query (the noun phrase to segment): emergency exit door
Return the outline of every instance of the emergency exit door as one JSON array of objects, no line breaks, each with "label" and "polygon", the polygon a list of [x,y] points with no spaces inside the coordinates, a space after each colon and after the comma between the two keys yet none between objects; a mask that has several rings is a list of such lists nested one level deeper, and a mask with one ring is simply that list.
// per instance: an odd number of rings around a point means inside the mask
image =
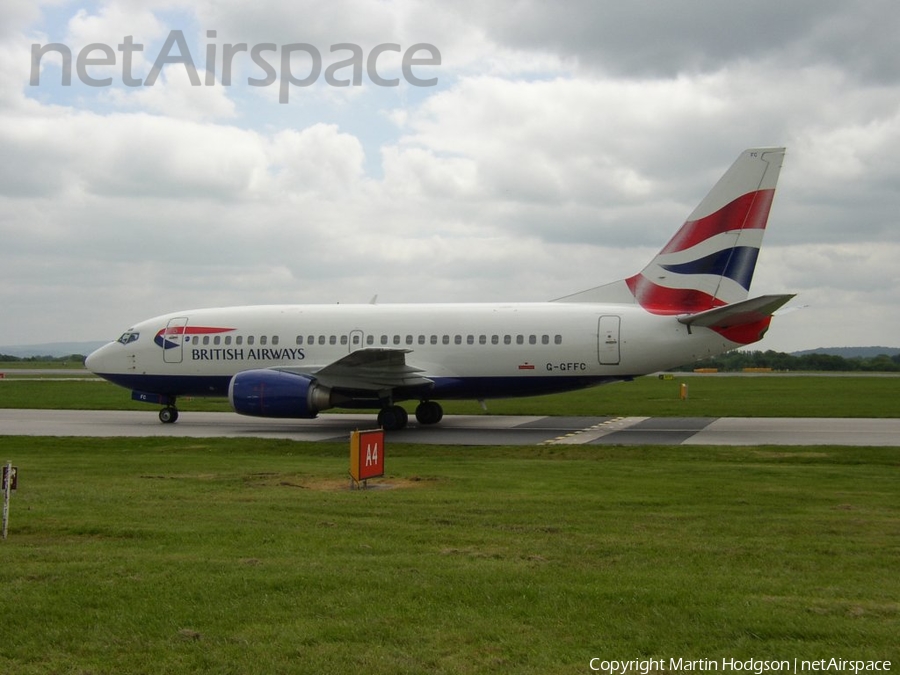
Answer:
[{"label": "emergency exit door", "polygon": [[618,365],[620,362],[620,317],[615,315],[607,315],[599,317],[598,336],[598,357],[600,365]]},{"label": "emergency exit door", "polygon": [[364,347],[364,334],[362,330],[356,329],[349,332],[348,341],[349,352],[353,352]]}]

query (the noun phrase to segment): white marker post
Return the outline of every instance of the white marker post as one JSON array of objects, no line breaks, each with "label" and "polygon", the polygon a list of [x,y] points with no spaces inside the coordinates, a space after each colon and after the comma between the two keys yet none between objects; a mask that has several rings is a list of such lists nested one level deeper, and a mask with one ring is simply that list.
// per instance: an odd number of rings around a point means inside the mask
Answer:
[{"label": "white marker post", "polygon": [[9,460],[3,470],[2,483],[3,498],[2,521],[2,539],[7,540],[10,497],[15,476],[12,464]]}]

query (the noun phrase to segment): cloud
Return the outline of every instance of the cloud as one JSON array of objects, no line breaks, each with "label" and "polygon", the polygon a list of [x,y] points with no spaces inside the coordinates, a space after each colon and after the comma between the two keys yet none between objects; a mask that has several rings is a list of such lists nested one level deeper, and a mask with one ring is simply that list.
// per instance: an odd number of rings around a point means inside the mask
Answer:
[{"label": "cloud", "polygon": [[111,89],[108,93],[108,100],[113,108],[139,110],[168,117],[199,121],[234,118],[237,114],[235,105],[224,87],[211,85],[205,86],[192,85],[186,69],[169,69],[162,74],[153,86],[125,90],[121,89]]},{"label": "cloud", "polygon": [[[697,0],[672,7],[641,2],[610,6],[585,1],[560,8],[536,2],[425,4],[415,1],[312,3],[160,3],[136,1],[54,7],[15,3],[0,35],[0,282],[0,302],[8,314],[0,328],[0,344],[43,342],[62,325],[73,340],[117,335],[130,321],[189,306],[282,302],[387,301],[533,300],[557,297],[636,272],[655,253],[745,146],[787,144],[788,152],[753,292],[799,291],[813,309],[777,319],[763,347],[801,348],[857,340],[891,343],[899,328],[889,308],[899,302],[896,216],[900,111],[891,25],[900,10],[881,2],[854,9],[833,1],[727,7]],[[434,88],[361,86],[341,89],[319,82],[278,104],[278,87],[248,88],[249,62],[235,60],[234,86],[190,84],[184,66],[166,66],[154,87],[122,87],[120,53],[115,67],[92,66],[94,77],[116,74],[117,84],[107,88],[58,85],[59,67],[47,62],[40,87],[28,87],[31,43],[119,44],[126,34],[147,45],[135,58],[134,75],[143,79],[169,31],[182,29],[201,70],[208,30],[216,30],[219,58],[224,43],[311,43],[328,59],[331,45],[354,41],[368,52],[376,44],[432,42],[443,54]],[[864,329],[845,319],[855,313],[866,318]]]}]

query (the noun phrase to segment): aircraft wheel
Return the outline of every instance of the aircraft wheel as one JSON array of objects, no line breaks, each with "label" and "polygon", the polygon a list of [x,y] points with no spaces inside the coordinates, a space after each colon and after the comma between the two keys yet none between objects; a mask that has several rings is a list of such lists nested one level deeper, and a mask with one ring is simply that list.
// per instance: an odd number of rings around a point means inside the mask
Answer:
[{"label": "aircraft wheel", "polygon": [[423,425],[431,425],[439,423],[443,416],[443,410],[440,404],[434,401],[423,401],[417,406],[415,414],[418,422]]},{"label": "aircraft wheel", "polygon": [[398,405],[394,405],[382,409],[378,414],[377,422],[385,431],[393,431],[402,429],[406,427],[408,420],[408,414],[405,409]]},{"label": "aircraft wheel", "polygon": [[162,409],[159,413],[159,418],[162,423],[166,424],[170,424],[176,422],[178,418],[178,409],[172,406],[167,407]]}]

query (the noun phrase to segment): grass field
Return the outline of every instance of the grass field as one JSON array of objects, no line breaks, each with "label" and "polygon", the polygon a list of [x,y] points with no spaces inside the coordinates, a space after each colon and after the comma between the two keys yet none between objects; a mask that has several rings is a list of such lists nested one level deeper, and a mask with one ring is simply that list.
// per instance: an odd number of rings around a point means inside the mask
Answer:
[{"label": "grass field", "polygon": [[[900,377],[733,376],[701,376],[679,377],[671,380],[650,377],[563,394],[517,399],[487,401],[490,414],[601,416],[684,416],[889,417],[900,416]],[[131,401],[129,392],[104,381],[40,381],[8,378],[0,381],[0,408],[111,409],[153,410],[151,406]],[[226,400],[201,399],[179,399],[180,410],[226,411],[231,409]],[[483,414],[482,409],[476,401],[442,402],[447,414]],[[679,399],[680,382],[688,383],[689,395],[687,402]]]},{"label": "grass field", "polygon": [[900,459],[895,448],[728,448],[567,446],[524,448],[388,447],[387,474],[378,490],[348,491],[346,445],[254,440],[54,439],[0,437],[0,454],[19,465],[19,491],[13,498],[9,540],[0,544],[0,672],[13,673],[587,673],[590,658],[832,658],[898,659],[900,621]]},{"label": "grass field", "polygon": [[[468,448],[403,445],[388,449],[388,477],[365,493],[347,490],[347,445],[258,440],[0,438],[0,456],[18,465],[20,488],[12,502],[10,538],[0,544],[0,672],[19,673],[564,673],[589,672],[590,658],[855,658],[900,660],[900,459],[897,448],[725,448],[570,446],[514,448]],[[758,377],[688,377],[690,399],[680,402],[676,380],[651,378],[556,396],[488,402],[492,414],[895,417],[900,396],[900,378]],[[37,381],[9,378],[0,381],[0,407],[154,410],[129,400],[128,392],[101,381]],[[183,411],[229,409],[223,400],[180,400]],[[476,402],[446,404],[447,413],[481,413]]]}]

